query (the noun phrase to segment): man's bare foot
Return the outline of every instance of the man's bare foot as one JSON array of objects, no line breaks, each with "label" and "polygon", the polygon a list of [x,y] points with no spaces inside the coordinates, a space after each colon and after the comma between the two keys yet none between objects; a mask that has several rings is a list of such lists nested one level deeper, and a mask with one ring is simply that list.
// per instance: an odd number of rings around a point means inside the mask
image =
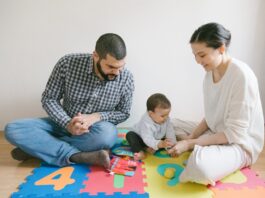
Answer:
[{"label": "man's bare foot", "polygon": [[139,161],[137,160],[142,160],[146,158],[145,153],[142,151],[141,151],[137,153],[134,153],[134,160]]},{"label": "man's bare foot", "polygon": [[100,151],[86,152],[81,152],[74,154],[70,157],[70,161],[77,163],[83,163],[93,165],[103,166],[105,169],[109,169],[110,167],[110,160],[108,151],[102,150],[98,150]]}]

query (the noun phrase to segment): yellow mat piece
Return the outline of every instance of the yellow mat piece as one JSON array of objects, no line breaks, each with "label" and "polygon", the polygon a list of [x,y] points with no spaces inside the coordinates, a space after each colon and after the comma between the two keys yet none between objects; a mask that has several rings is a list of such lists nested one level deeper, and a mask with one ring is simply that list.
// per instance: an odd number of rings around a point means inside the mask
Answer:
[{"label": "yellow mat piece", "polygon": [[[159,198],[163,197],[170,198],[212,198],[214,194],[213,192],[203,185],[192,183],[179,183],[178,178],[184,167],[183,163],[187,160],[190,153],[183,153],[180,157],[176,158],[169,158],[165,151],[161,151],[155,155],[148,155],[144,161],[143,167],[145,170],[146,180],[147,186],[145,187],[145,191],[148,192],[151,198]],[[175,177],[171,179],[166,178],[163,174],[166,168],[174,168],[176,169],[175,173]]]}]

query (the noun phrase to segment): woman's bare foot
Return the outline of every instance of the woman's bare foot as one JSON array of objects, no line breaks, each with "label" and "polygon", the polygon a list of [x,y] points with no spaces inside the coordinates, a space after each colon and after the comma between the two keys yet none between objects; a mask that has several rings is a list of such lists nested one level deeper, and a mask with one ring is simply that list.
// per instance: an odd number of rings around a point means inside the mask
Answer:
[{"label": "woman's bare foot", "polygon": [[134,153],[134,160],[139,161],[137,160],[142,160],[146,158],[145,153],[142,151],[141,151],[137,153]]}]

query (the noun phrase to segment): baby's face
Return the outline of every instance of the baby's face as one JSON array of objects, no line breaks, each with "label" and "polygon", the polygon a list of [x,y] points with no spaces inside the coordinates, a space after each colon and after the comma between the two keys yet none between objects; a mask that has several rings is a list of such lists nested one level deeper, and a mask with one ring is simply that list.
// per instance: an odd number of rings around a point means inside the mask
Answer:
[{"label": "baby's face", "polygon": [[170,110],[172,109],[168,108],[167,109],[158,107],[153,111],[149,111],[149,114],[153,121],[157,123],[157,124],[161,124],[165,122],[169,116]]}]

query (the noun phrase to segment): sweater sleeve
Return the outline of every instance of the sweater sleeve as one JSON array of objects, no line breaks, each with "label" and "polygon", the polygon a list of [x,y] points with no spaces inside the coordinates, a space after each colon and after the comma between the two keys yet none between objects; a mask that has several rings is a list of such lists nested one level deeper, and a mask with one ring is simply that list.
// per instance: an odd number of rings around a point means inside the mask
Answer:
[{"label": "sweater sleeve", "polygon": [[232,88],[232,93],[230,102],[228,105],[228,113],[226,116],[225,124],[226,128],[224,132],[227,138],[229,143],[235,143],[243,145],[248,145],[248,129],[252,120],[253,116],[253,112],[257,103],[258,96],[258,92],[257,81],[255,77],[254,79],[246,75],[239,75],[234,84]]},{"label": "sweater sleeve", "polygon": [[140,133],[143,140],[145,144],[149,147],[153,148],[154,150],[158,150],[158,144],[160,140],[156,140],[154,136],[155,130],[154,132],[155,128],[149,123],[143,123],[140,128]]}]

